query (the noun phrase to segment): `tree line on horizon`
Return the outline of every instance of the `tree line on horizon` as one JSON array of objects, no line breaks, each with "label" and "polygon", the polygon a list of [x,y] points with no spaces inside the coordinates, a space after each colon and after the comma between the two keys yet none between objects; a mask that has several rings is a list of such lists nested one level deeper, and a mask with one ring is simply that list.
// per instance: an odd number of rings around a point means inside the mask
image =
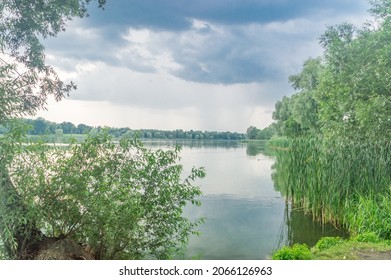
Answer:
[{"label": "tree line on horizon", "polygon": [[[184,130],[180,129],[172,130],[144,129],[131,129],[127,127],[122,127],[118,128],[114,127],[91,126],[84,124],[80,124],[76,125],[70,122],[66,122],[58,123],[49,121],[39,117],[35,119],[23,119],[23,121],[27,126],[27,134],[32,135],[77,134],[95,134],[105,129],[108,133],[114,137],[119,138],[126,135],[132,137],[137,136],[144,139],[171,139],[204,140],[243,140],[248,138],[247,133],[229,132],[230,131],[223,132],[211,131],[189,130]],[[0,135],[6,132],[7,128],[3,126],[0,126]]]}]

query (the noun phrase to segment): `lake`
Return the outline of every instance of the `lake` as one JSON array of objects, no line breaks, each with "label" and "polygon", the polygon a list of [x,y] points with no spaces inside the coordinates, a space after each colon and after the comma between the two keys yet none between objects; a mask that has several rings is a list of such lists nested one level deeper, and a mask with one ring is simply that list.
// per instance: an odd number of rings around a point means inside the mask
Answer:
[{"label": "lake", "polygon": [[205,217],[205,223],[199,226],[200,236],[194,236],[190,238],[188,249],[184,256],[185,259],[229,259],[236,260],[255,259],[270,259],[273,252],[284,245],[290,245],[294,243],[305,243],[312,246],[323,236],[344,236],[343,232],[330,225],[323,225],[312,221],[312,218],[297,210],[292,210],[290,205],[278,190],[272,178],[273,171],[274,157],[266,154],[263,142],[252,142],[248,143],[232,141],[190,141],[186,142],[155,141],[147,142],[147,146],[163,148],[177,144],[182,146],[181,157],[184,170],[189,172],[193,166],[198,167],[205,166],[207,177],[197,182],[204,194],[200,199],[202,205],[198,207],[190,205],[184,209],[184,215],[192,220]]}]

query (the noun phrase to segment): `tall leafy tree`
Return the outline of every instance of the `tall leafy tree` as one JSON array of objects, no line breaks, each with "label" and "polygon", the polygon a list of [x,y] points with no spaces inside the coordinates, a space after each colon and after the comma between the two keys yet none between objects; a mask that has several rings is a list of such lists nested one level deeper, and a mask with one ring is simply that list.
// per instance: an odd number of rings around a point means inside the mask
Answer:
[{"label": "tall leafy tree", "polygon": [[337,133],[341,136],[352,137],[364,139],[378,138],[384,135],[391,136],[391,96],[390,92],[391,86],[391,60],[391,30],[388,22],[380,22],[378,27],[368,26],[362,29],[358,30],[350,25],[345,24],[329,28],[321,38],[321,42],[325,50],[325,59],[327,67],[318,91],[317,97],[320,103],[320,117],[324,125],[324,133],[329,134]]},{"label": "tall leafy tree", "polygon": [[390,21],[391,5],[391,0],[375,0],[370,2],[372,6],[371,11],[375,18],[374,23],[368,23],[362,28],[358,28],[351,24],[346,23],[334,26],[328,27],[319,40],[324,50],[323,58],[305,60],[301,73],[290,76],[289,80],[297,93],[290,97],[285,97],[276,103],[273,117],[276,121],[279,133],[288,136],[296,136],[311,133],[320,133],[324,136],[329,137],[356,138],[360,140],[386,139],[391,137],[391,59],[391,25]]},{"label": "tall leafy tree", "polygon": [[[0,4],[0,125],[9,126],[14,117],[33,114],[45,106],[48,96],[54,96],[55,100],[60,100],[76,87],[73,83],[66,84],[59,77],[52,67],[45,63],[44,47],[41,40],[46,38],[55,36],[60,32],[65,30],[66,23],[74,17],[83,17],[87,15],[86,6],[91,0],[55,0],[51,1],[39,0],[2,0]],[[36,226],[32,218],[26,214],[26,208],[20,196],[15,188],[9,175],[8,166],[18,148],[16,139],[20,134],[20,129],[11,129],[11,133],[1,139],[0,148],[0,233],[6,252],[11,258],[24,258],[37,250],[44,237],[42,233]],[[98,0],[99,6],[103,6],[106,0]]]},{"label": "tall leafy tree", "polygon": [[294,112],[294,106],[295,102],[299,95],[295,94],[294,96],[288,97],[284,96],[281,101],[277,101],[275,105],[275,110],[273,113],[273,118],[276,122],[276,127],[278,134],[283,136],[294,137],[302,135],[305,131],[302,126],[299,122],[295,117]]},{"label": "tall leafy tree", "polygon": [[[87,15],[86,5],[91,0],[55,0],[51,1],[37,0],[3,0],[0,4],[0,95],[0,124],[11,117],[29,114],[33,114],[44,106],[49,95],[54,96],[56,100],[60,100],[76,87],[73,83],[65,84],[58,76],[52,67],[45,63],[44,47],[41,40],[48,37],[52,37],[65,30],[66,23],[74,17],[83,17]],[[99,0],[99,5],[104,6],[105,0]]]},{"label": "tall leafy tree", "polygon": [[289,80],[293,88],[298,91],[298,94],[293,98],[291,108],[293,119],[300,125],[302,133],[315,133],[319,132],[320,124],[319,126],[318,112],[319,106],[315,96],[320,80],[322,73],[324,67],[320,58],[310,58],[304,62],[302,71],[299,74],[290,76]]}]

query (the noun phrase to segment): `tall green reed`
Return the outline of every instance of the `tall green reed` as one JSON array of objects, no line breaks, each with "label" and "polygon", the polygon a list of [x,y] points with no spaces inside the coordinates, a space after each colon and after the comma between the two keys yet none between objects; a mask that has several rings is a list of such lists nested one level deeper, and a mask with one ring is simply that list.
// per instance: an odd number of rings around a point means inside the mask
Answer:
[{"label": "tall green reed", "polygon": [[313,214],[313,218],[325,222],[329,221],[341,224],[345,222],[346,213],[354,204],[359,202],[359,197],[365,197],[371,199],[380,195],[388,195],[391,184],[391,141],[361,142],[350,140],[331,140],[324,141],[319,138],[310,138],[286,139],[280,142],[276,150],[277,164],[276,162],[277,171],[282,176],[278,176],[281,186],[281,177],[284,178],[283,191],[296,207],[300,207]]}]

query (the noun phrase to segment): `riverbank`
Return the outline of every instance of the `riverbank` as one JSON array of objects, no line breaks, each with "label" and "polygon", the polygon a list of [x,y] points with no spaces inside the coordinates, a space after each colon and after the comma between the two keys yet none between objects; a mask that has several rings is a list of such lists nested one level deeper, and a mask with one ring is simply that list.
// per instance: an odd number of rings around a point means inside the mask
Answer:
[{"label": "riverbank", "polygon": [[325,250],[313,253],[313,259],[324,260],[391,260],[391,246],[386,242],[377,243],[369,242],[348,241]]}]

